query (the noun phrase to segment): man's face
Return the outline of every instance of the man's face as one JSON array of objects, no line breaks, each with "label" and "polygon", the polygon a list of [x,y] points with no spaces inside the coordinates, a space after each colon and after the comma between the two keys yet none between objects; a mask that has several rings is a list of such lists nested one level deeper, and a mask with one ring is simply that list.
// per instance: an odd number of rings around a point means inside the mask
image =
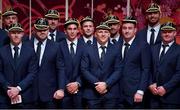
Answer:
[{"label": "man's face", "polygon": [[169,43],[171,42],[175,39],[176,33],[177,35],[176,31],[168,30],[163,30],[165,31],[161,31],[161,33],[162,39],[164,43]]},{"label": "man's face", "polygon": [[123,23],[122,26],[122,34],[125,39],[131,39],[135,36],[137,29],[135,25],[136,24],[130,23]]},{"label": "man's face", "polygon": [[85,21],[82,25],[82,30],[85,37],[89,37],[93,35],[94,33],[94,26],[93,22],[89,21]]},{"label": "man's face", "polygon": [[70,24],[66,27],[65,31],[65,35],[66,34],[68,39],[71,41],[75,39],[76,37],[77,39],[78,31],[79,33],[78,26],[74,24]]},{"label": "man's face", "polygon": [[98,29],[97,31],[96,29],[96,35],[97,41],[101,44],[106,44],[104,43],[108,42],[109,36],[110,38],[110,34],[109,30]]},{"label": "man's face", "polygon": [[10,31],[8,34],[8,35],[10,38],[12,44],[17,45],[21,43],[23,35],[24,35],[24,32],[14,31]]},{"label": "man's face", "polygon": [[47,19],[49,24],[50,29],[54,30],[58,27],[59,23],[59,19],[55,18],[49,18]]},{"label": "man's face", "polygon": [[8,15],[10,16],[6,16],[2,19],[4,19],[4,22],[5,26],[9,26],[8,27],[12,24],[17,23],[18,19],[16,15]]},{"label": "man's face", "polygon": [[147,19],[149,24],[154,25],[158,23],[160,19],[160,12],[149,12],[151,13],[147,13],[146,18]]},{"label": "man's face", "polygon": [[115,35],[119,32],[120,28],[120,24],[118,23],[111,23],[113,24],[109,24],[109,25],[111,29],[110,31],[113,37]]},{"label": "man's face", "polygon": [[36,36],[38,40],[44,41],[48,36],[49,29],[45,30],[36,30]]}]

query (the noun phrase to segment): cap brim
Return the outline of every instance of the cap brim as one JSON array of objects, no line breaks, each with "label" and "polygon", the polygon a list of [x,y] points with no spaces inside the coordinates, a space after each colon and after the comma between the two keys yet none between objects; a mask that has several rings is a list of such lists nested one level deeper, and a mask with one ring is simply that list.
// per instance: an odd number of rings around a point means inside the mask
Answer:
[{"label": "cap brim", "polygon": [[160,29],[163,31],[164,30],[170,30],[175,31],[176,29],[176,28],[169,26],[164,26]]},{"label": "cap brim", "polygon": [[99,29],[108,30],[112,29],[110,27],[103,25],[104,26],[100,25],[102,26],[98,26],[96,27],[97,31]]},{"label": "cap brim", "polygon": [[8,30],[10,32],[14,31],[23,32],[25,30],[23,28],[19,27],[13,27]]},{"label": "cap brim", "polygon": [[40,25],[34,24],[35,29],[40,30],[45,30],[49,29],[49,26],[45,25]]},{"label": "cap brim", "polygon": [[45,17],[48,18],[52,18],[59,19],[59,15],[53,14],[46,14]]},{"label": "cap brim", "polygon": [[17,15],[17,12],[13,11],[8,11],[4,13],[3,12],[2,16],[6,16],[13,15]]},{"label": "cap brim", "polygon": [[84,22],[89,21],[94,23],[94,21],[89,19],[85,19],[87,20],[83,20],[80,22],[81,26]]},{"label": "cap brim", "polygon": [[126,23],[130,23],[137,24],[137,21],[135,20],[123,20],[122,22]]},{"label": "cap brim", "polygon": [[78,26],[80,25],[76,22],[67,22],[69,23],[65,23],[64,26],[66,27],[71,24],[74,24]]},{"label": "cap brim", "polygon": [[112,20],[107,20],[106,23],[111,24],[121,23],[119,22],[121,21],[114,19]]},{"label": "cap brim", "polygon": [[146,10],[146,13],[156,12],[160,12],[160,10],[156,8],[150,8]]}]

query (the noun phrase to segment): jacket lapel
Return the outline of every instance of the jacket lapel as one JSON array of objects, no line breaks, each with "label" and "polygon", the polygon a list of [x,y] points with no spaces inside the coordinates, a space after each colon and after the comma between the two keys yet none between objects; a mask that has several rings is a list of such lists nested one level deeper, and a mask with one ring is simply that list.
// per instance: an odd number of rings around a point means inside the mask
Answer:
[{"label": "jacket lapel", "polygon": [[11,48],[9,44],[7,47],[7,56],[9,60],[10,64],[11,64],[14,71],[16,70],[14,63],[14,59],[13,58]]},{"label": "jacket lapel", "polygon": [[45,60],[48,55],[49,51],[48,53],[48,49],[50,48],[50,40],[48,38],[47,40],[44,52],[42,58],[41,62],[41,66],[44,64]]},{"label": "jacket lapel", "polygon": [[98,50],[97,43],[94,43],[93,46],[93,50],[94,56],[100,66],[101,68],[102,66],[102,64],[101,64]]},{"label": "jacket lapel", "polygon": [[168,59],[166,58],[170,55],[168,54],[171,54],[175,49],[176,44],[174,42],[170,48],[169,46],[169,48],[162,58],[160,62],[161,63],[166,59]]},{"label": "jacket lapel", "polygon": [[17,62],[16,70],[18,70],[18,68],[22,66],[19,65],[21,65],[23,60],[26,55],[24,54],[26,54],[25,51],[25,47],[23,45],[22,43],[22,45],[19,56]]}]

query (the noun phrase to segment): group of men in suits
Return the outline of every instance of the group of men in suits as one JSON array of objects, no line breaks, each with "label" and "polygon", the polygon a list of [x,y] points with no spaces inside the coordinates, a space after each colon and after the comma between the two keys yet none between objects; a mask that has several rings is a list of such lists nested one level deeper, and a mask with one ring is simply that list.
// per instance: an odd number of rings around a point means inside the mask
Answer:
[{"label": "group of men in suits", "polygon": [[[1,40],[2,44],[0,51],[0,108],[92,108],[180,108],[180,51],[180,47],[175,41],[176,31],[176,27],[172,22],[168,22],[162,25],[159,24],[160,16],[160,7],[156,4],[152,2],[146,11],[146,18],[148,22],[148,26],[138,32],[137,25],[137,20],[132,16],[124,18],[121,23],[117,16],[112,15],[108,16],[106,20],[95,27],[93,19],[89,17],[85,17],[79,22],[75,19],[69,18],[64,25],[64,33],[59,31],[58,30],[59,18],[60,16],[57,10],[48,10],[44,17],[45,18],[38,18],[34,24],[34,32],[30,38],[24,40],[24,30],[17,20],[14,22],[9,24],[0,34],[0,38],[10,39],[5,45],[3,40]],[[3,19],[8,19],[8,17],[13,16],[17,17],[17,11],[9,10],[3,13]],[[82,36],[78,38],[79,28],[80,26],[82,31]]]}]

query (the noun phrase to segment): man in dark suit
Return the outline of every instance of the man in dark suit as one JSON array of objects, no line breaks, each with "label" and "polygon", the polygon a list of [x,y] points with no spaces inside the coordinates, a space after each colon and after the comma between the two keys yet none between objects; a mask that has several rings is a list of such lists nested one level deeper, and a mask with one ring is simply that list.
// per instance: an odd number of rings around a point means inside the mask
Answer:
[{"label": "man in dark suit", "polygon": [[107,17],[106,22],[106,24],[107,22],[111,29],[110,31],[111,35],[110,39],[110,43],[115,44],[119,44],[122,40],[122,39],[119,32],[120,30],[121,25],[120,27],[120,21],[118,17],[114,15],[111,15]]},{"label": "man in dark suit", "polygon": [[51,10],[53,9],[49,10],[48,11],[45,15],[45,17],[48,21],[49,25],[49,29],[48,38],[49,39],[56,42],[61,42],[59,41],[65,40],[65,34],[62,32],[58,30],[60,16],[59,12],[56,10]]},{"label": "man in dark suit", "polygon": [[175,25],[171,22],[166,22],[166,23],[162,25],[161,30],[162,42],[152,47],[153,63],[153,71],[151,83],[149,87],[153,95],[152,98],[151,104],[151,108],[156,108],[175,109],[180,108],[180,46],[176,44],[175,40],[176,34],[177,34]]},{"label": "man in dark suit", "polygon": [[9,44],[10,40],[8,36],[8,29],[10,25],[18,22],[18,18],[17,15],[18,13],[11,8],[9,8],[5,10],[2,15],[3,20],[2,24],[3,22],[3,27],[1,32],[0,33],[0,37],[1,41],[0,39],[0,45],[1,47],[7,44]]},{"label": "man in dark suit", "polygon": [[159,24],[161,14],[160,11],[160,6],[155,3],[151,3],[146,11],[146,18],[148,25],[149,26],[147,26],[143,29],[138,32],[137,35],[139,38],[140,36],[142,40],[146,42],[152,46],[153,45],[161,42],[160,31],[160,22]]},{"label": "man in dark suit", "polygon": [[80,23],[81,24],[82,36],[81,35],[80,39],[84,44],[93,44],[94,40],[95,40],[94,35],[94,23],[93,19],[88,16],[84,18],[83,18]]},{"label": "man in dark suit", "polygon": [[36,55],[33,49],[31,48],[27,45],[23,43],[22,42],[22,38],[24,34],[24,31],[20,24],[16,23],[15,24],[11,24],[8,30],[8,35],[10,38],[10,44],[6,45],[5,46],[1,48],[0,53],[0,91],[0,108],[34,108],[35,98],[35,92],[33,83],[38,71],[38,65]]},{"label": "man in dark suit", "polygon": [[48,39],[47,40],[49,30],[48,21],[44,18],[39,18],[41,19],[37,19],[34,25],[35,31],[35,36],[31,38],[32,43],[31,41],[33,47],[36,52],[38,58],[39,68],[38,74],[37,77],[37,82],[38,102],[38,107],[43,108],[56,108],[58,107],[57,103],[58,104],[56,99],[60,99],[63,98],[64,94],[62,90],[61,91],[62,87],[59,84],[60,81],[64,78],[60,76],[63,74],[64,74],[64,64],[60,54],[60,51],[59,44],[55,43],[55,42]]},{"label": "man in dark suit", "polygon": [[[7,8],[3,13],[2,15],[3,17],[3,23],[2,21],[3,25],[2,32],[0,29],[0,47],[5,46],[3,45],[9,44],[10,40],[8,36],[8,30],[10,25],[18,22],[18,13],[11,8]],[[22,39],[23,43],[24,41],[28,41],[29,40],[29,36],[25,35],[25,32],[24,35]]]},{"label": "man in dark suit", "polygon": [[97,42],[96,42],[92,45],[87,45],[85,48],[81,63],[81,65],[82,77],[85,79],[83,91],[83,96],[87,101],[87,107],[92,109],[93,108],[99,109],[102,108],[117,108],[117,105],[120,97],[119,93],[119,85],[118,80],[120,79],[121,75],[122,66],[121,62],[121,58],[119,50],[115,46],[108,42],[110,35],[110,28],[107,24],[103,23],[96,27],[96,34]]},{"label": "man in dark suit", "polygon": [[124,108],[143,108],[142,104],[144,96],[144,91],[147,89],[150,71],[151,65],[151,56],[150,47],[146,42],[142,42],[140,41],[142,40],[137,37],[136,36],[137,27],[136,26],[137,22],[132,16],[125,18],[122,22],[122,31],[123,41],[120,46],[121,53],[123,58],[123,76],[121,80],[120,81],[123,97],[124,98],[122,102]]},{"label": "man in dark suit", "polygon": [[64,27],[65,33],[67,38],[61,42],[60,43],[60,50],[64,60],[65,66],[65,73],[62,79],[63,79],[63,84],[62,82],[64,93],[64,97],[62,100],[62,108],[82,108],[82,101],[81,92],[81,88],[80,88],[82,84],[81,82],[81,78],[80,63],[81,58],[83,51],[84,46],[82,42],[81,41],[77,39],[78,29],[78,21],[75,19],[70,18],[65,22]]}]

